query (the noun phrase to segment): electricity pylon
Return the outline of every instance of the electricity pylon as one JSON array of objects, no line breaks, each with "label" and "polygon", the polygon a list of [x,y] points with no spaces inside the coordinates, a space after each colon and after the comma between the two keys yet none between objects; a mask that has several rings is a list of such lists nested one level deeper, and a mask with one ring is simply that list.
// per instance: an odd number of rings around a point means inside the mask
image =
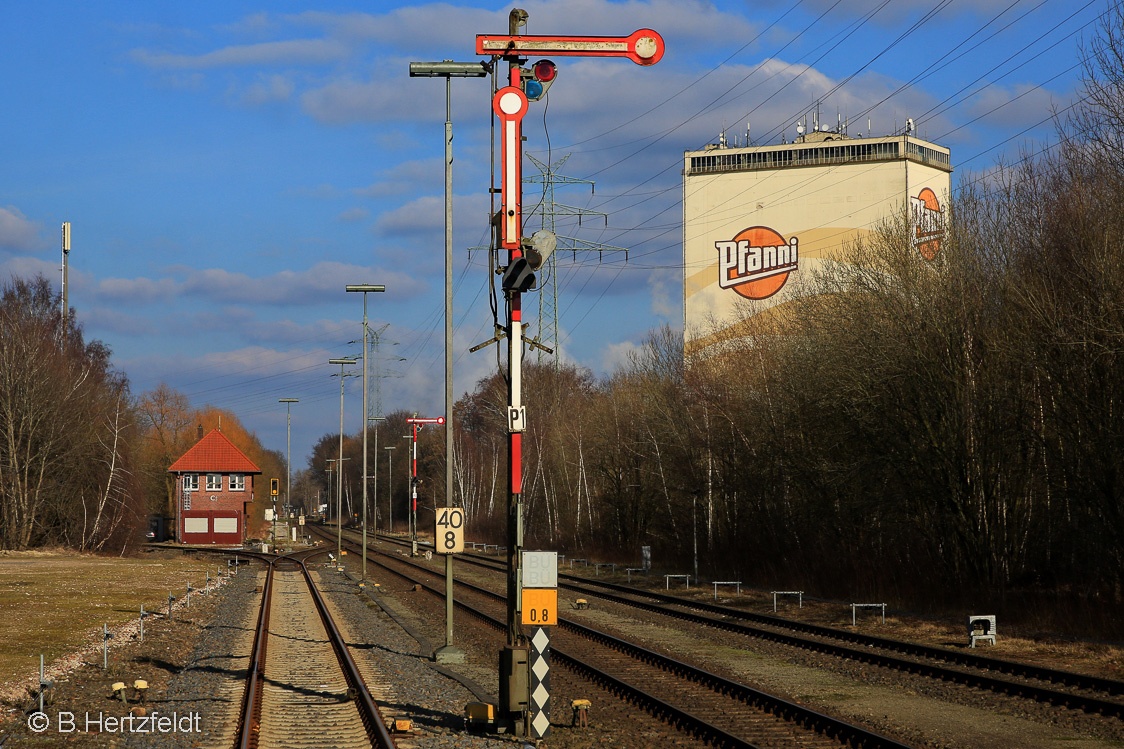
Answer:
[{"label": "electricity pylon", "polygon": [[[570,153],[549,165],[529,154],[525,154],[528,159],[539,170],[539,174],[523,179],[524,183],[542,183],[542,198],[536,207],[527,213],[525,226],[530,224],[532,216],[539,215],[541,228],[554,232],[557,236],[557,249],[547,258],[547,264],[539,279],[539,323],[538,340],[545,348],[553,350],[555,368],[559,363],[557,284],[557,259],[559,252],[564,250],[573,252],[576,260],[577,252],[597,251],[600,257],[603,252],[624,252],[627,260],[628,249],[557,234],[555,220],[560,217],[577,217],[579,227],[583,217],[592,216],[603,217],[607,221],[606,213],[556,203],[554,197],[555,184],[589,184],[593,192],[593,181],[558,174],[558,170],[569,159]],[[547,354],[543,347],[538,347],[538,363],[542,364]]]},{"label": "electricity pylon", "polygon": [[[389,322],[376,329],[368,324],[368,334],[372,342],[372,348],[371,358],[374,369],[370,378],[374,383],[374,396],[370,401],[370,411],[367,415],[368,421],[383,416],[381,392],[381,379],[386,378],[399,378],[403,375],[388,372],[384,366],[384,361],[380,354],[380,345],[386,343],[393,346],[398,345],[398,341],[387,341],[383,335],[389,327]],[[385,361],[405,361],[401,357],[393,356]]]}]

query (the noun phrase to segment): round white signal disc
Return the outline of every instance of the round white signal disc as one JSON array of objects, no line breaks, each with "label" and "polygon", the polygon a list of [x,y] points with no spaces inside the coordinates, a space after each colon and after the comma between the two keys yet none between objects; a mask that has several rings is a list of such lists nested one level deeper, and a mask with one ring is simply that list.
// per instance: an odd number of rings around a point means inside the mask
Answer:
[{"label": "round white signal disc", "polygon": [[518,94],[509,91],[500,97],[499,106],[504,113],[509,115],[513,115],[519,112],[522,107],[522,103]]}]

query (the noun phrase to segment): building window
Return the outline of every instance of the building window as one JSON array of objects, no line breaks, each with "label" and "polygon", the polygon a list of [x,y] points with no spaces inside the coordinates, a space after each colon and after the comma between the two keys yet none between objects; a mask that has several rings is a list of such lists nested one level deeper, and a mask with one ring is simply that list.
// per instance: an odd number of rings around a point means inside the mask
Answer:
[{"label": "building window", "polygon": [[199,478],[197,474],[185,474],[183,477],[183,485],[184,491],[198,491],[199,487]]},{"label": "building window", "polygon": [[229,487],[231,491],[245,491],[245,476],[241,474],[231,474]]},{"label": "building window", "polygon": [[207,478],[206,487],[207,491],[221,491],[222,485],[222,479],[221,474],[207,474]]}]

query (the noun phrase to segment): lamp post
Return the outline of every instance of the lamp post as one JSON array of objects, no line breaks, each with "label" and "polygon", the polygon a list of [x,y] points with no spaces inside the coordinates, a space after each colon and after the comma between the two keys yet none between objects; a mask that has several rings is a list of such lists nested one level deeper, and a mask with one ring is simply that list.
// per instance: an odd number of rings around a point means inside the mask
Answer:
[{"label": "lamp post", "polygon": [[[483,78],[490,72],[491,63],[478,61],[470,62],[455,62],[447,60],[439,62],[411,62],[409,68],[410,77],[440,77],[445,79],[446,98],[445,146],[445,347],[445,507],[453,507],[453,380],[452,347],[453,343],[452,302],[452,255],[453,233],[452,193],[453,189],[452,170],[453,157],[452,146],[453,135],[451,117],[451,78]],[[463,662],[463,653],[452,646],[451,621],[447,627],[447,641],[445,647],[438,650],[438,661],[451,662]],[[453,555],[446,553],[446,588],[451,590],[453,573]]]},{"label": "lamp post", "polygon": [[291,508],[291,404],[300,402],[297,398],[281,398],[278,402],[286,404],[287,418],[286,462],[286,474],[287,478],[286,491],[286,506]]},{"label": "lamp post", "polygon": [[[362,519],[362,580],[365,581],[367,535],[367,430],[369,417],[368,404],[368,361],[367,292],[385,292],[385,285],[361,284],[345,286],[345,292],[359,292],[363,294],[363,399],[362,406],[364,418],[362,425]],[[341,444],[342,442],[342,415],[341,417]]]},{"label": "lamp post", "polygon": [[[445,147],[445,386],[445,408],[446,506],[452,506],[453,415],[452,340],[452,246],[453,242],[452,195],[453,186],[452,173],[453,154],[452,149],[451,94],[451,78],[482,78],[488,75],[491,65],[482,61],[466,62],[455,62],[446,60],[439,62],[411,62],[409,66],[409,77],[439,77],[445,79],[446,98]],[[451,564],[452,556],[446,555],[446,561]]]},{"label": "lamp post", "polygon": [[387,452],[388,456],[388,489],[387,487],[389,516],[388,519],[388,531],[393,534],[393,514],[392,473],[392,451],[396,449],[396,446],[388,446],[384,448]]},{"label": "lamp post", "polygon": [[343,358],[329,360],[329,364],[340,364],[340,417],[339,450],[337,473],[337,561],[342,559],[342,477],[343,443],[344,366],[355,363],[355,359]]}]

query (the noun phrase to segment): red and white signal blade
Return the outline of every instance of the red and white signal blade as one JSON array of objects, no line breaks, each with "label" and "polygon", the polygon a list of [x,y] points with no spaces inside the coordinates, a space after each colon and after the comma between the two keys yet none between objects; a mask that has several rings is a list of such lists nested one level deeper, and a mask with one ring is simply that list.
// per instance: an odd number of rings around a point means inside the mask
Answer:
[{"label": "red and white signal blade", "polygon": [[584,36],[521,36],[477,35],[476,40],[476,53],[481,55],[530,57],[543,55],[558,56],[613,57],[626,57],[641,65],[653,65],[662,58],[664,51],[664,41],[658,33],[650,29],[641,29],[626,37]]},{"label": "red and white signal blade", "polygon": [[434,418],[408,418],[406,423],[431,424],[444,424],[444,417],[438,417]]}]

